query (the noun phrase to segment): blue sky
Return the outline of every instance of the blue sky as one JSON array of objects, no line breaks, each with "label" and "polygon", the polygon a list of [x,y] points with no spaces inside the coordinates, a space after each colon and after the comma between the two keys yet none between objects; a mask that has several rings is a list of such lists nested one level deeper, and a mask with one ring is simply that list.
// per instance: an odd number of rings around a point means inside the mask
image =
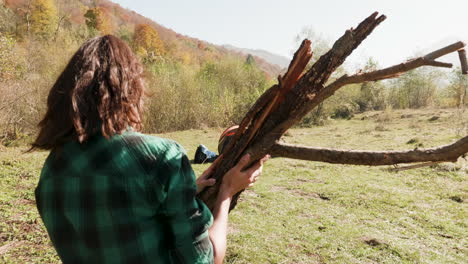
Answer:
[{"label": "blue sky", "polygon": [[[229,44],[243,48],[264,49],[282,55],[290,57],[295,47],[294,37],[305,27],[310,27],[324,38],[332,42],[342,35],[347,28],[354,27],[363,19],[376,10],[388,17],[349,59],[351,65],[360,65],[371,55],[383,66],[398,63],[416,54],[445,46],[457,40],[468,41],[468,0],[355,0],[351,1],[341,0],[269,0],[164,0],[113,0],[122,6],[133,10],[177,32],[216,44]],[[456,61],[453,57],[445,60]]]}]

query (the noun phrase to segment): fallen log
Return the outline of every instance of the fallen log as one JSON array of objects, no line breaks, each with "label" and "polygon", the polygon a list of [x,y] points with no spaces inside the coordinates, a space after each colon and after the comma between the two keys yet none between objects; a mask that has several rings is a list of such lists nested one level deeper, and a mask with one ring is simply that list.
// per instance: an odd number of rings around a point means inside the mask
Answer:
[{"label": "fallen log", "polygon": [[[296,124],[309,112],[342,87],[349,84],[380,80],[398,77],[403,73],[422,66],[445,67],[452,67],[452,64],[436,61],[442,56],[460,50],[466,45],[462,42],[458,42],[415,59],[380,70],[355,74],[350,76],[344,75],[331,83],[327,83],[332,74],[345,60],[372,32],[386,17],[375,12],[363,21],[354,29],[347,30],[344,35],[337,40],[329,51],[322,56],[303,74],[304,70],[312,57],[311,41],[304,40],[292,60],[285,75],[278,78],[278,84],[274,85],[263,94],[250,109],[242,121],[234,137],[226,147],[222,159],[217,165],[210,178],[216,178],[216,184],[203,191],[197,195],[212,209],[215,203],[218,191],[225,173],[234,166],[245,153],[250,153],[253,163],[269,153],[276,156],[344,164],[367,165],[386,165],[402,163],[441,161],[453,161],[468,151],[468,136],[450,145],[432,149],[393,152],[347,151],[294,146],[279,144],[278,141],[287,130]],[[240,192],[232,198],[231,209],[235,208]]]}]

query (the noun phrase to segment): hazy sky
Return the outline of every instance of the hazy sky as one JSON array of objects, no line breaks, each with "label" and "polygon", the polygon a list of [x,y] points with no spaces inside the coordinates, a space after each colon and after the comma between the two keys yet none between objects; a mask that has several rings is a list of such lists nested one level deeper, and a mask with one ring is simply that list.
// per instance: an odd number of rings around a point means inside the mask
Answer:
[{"label": "hazy sky", "polygon": [[346,29],[357,26],[360,21],[376,10],[388,17],[361,45],[348,60],[353,66],[364,62],[367,57],[372,56],[383,66],[398,63],[415,54],[442,47],[458,40],[468,41],[468,0],[309,0],[143,0],[112,0],[122,6],[133,10],[179,33],[217,44],[229,44],[243,48],[264,49],[282,55],[290,57],[295,47],[294,37],[305,27],[311,27],[325,38],[332,42],[342,35]]}]

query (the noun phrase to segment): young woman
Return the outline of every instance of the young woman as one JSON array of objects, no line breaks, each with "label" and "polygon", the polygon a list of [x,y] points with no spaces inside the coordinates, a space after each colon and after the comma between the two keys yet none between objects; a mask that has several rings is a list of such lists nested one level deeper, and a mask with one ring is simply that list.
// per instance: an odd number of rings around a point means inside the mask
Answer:
[{"label": "young woman", "polygon": [[[197,190],[194,173],[182,148],[173,141],[141,134],[142,97],[144,93],[144,84],[142,78],[142,67],[126,43],[112,35],[90,39],[76,52],[50,91],[47,104],[48,108],[44,118],[39,124],[40,132],[32,147],[52,151],[45,162],[35,194],[38,209],[49,235],[63,263],[222,263],[225,254],[228,213],[231,197],[239,191],[251,185],[261,173],[263,160],[247,170],[241,171],[249,162],[249,156],[244,156],[239,163],[225,175],[212,216],[207,207],[195,197]],[[199,189],[214,182],[201,177],[198,183]]]}]

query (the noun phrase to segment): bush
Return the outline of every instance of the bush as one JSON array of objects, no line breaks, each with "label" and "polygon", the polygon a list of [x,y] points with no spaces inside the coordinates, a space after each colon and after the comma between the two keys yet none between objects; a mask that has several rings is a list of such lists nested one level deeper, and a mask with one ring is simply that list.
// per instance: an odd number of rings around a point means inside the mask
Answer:
[{"label": "bush", "polygon": [[438,70],[434,70],[429,68],[418,68],[407,73],[392,82],[393,89],[392,87],[389,97],[389,102],[393,108],[401,109],[402,108],[413,108],[413,109],[426,107],[436,105],[436,93],[438,86],[437,84],[442,74]]},{"label": "bush", "polygon": [[351,119],[358,108],[358,106],[353,104],[345,104],[336,107],[331,116],[332,118],[337,119]]},{"label": "bush", "polygon": [[168,60],[162,60],[150,66],[151,75],[148,81],[148,89],[151,96],[146,101],[145,128],[147,132],[158,132],[208,127],[223,127],[234,124],[238,124],[245,113],[253,103],[269,85],[263,73],[255,67],[246,66],[243,62],[234,58],[229,58],[223,61],[206,63],[200,67],[186,65]]},{"label": "bush", "polygon": [[16,40],[12,37],[6,34],[0,32],[0,83],[8,80],[15,79],[19,78],[25,71],[24,67],[24,59],[23,61],[24,56],[18,52],[15,48],[16,44]]},{"label": "bush", "polygon": [[300,128],[301,127],[322,126],[326,124],[326,122],[330,115],[328,111],[326,109],[325,103],[321,103],[305,116],[299,124]]},{"label": "bush", "polygon": [[[5,56],[0,56],[1,79],[0,84],[0,123],[0,143],[5,144],[36,133],[37,125],[45,110],[47,95],[58,75],[63,69],[74,51],[76,51],[79,41],[73,41],[65,35],[53,45],[47,42],[39,41],[32,39],[26,39],[19,43],[10,38],[0,34],[0,53]],[[58,50],[61,50],[60,56],[53,56]]]}]

